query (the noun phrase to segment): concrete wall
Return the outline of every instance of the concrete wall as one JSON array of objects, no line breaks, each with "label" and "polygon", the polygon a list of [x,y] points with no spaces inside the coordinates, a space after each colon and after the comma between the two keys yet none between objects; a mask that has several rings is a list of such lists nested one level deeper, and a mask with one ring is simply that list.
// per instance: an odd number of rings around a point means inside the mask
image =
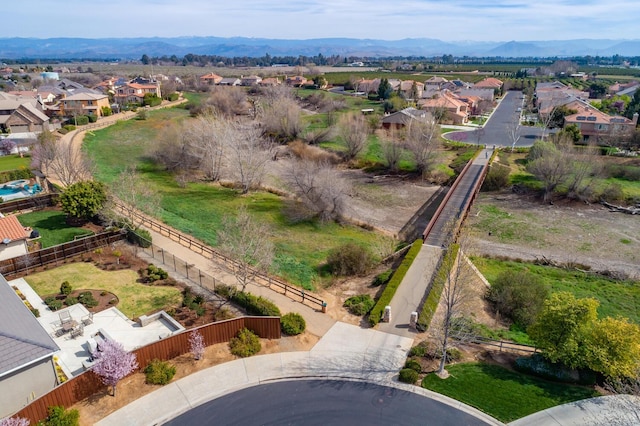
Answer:
[{"label": "concrete wall", "polygon": [[31,402],[52,390],[56,385],[56,375],[54,366],[51,358],[47,358],[36,364],[29,366],[29,368],[15,372],[8,376],[0,378],[0,418],[8,416],[18,411]]}]

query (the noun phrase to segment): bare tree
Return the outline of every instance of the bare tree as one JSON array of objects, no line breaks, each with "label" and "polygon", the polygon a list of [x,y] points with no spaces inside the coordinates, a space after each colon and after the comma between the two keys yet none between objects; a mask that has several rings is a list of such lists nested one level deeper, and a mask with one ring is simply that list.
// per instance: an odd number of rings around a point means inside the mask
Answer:
[{"label": "bare tree", "polygon": [[511,151],[513,152],[517,143],[521,137],[521,128],[519,116],[517,118],[508,124],[507,128],[510,139],[512,143],[511,147]]},{"label": "bare tree", "polygon": [[369,135],[369,126],[363,114],[352,113],[344,116],[339,125],[339,134],[346,147],[346,157],[350,160],[356,157],[362,150],[365,146]]},{"label": "bare tree", "polygon": [[572,143],[567,143],[564,148],[568,155],[571,165],[571,172],[568,176],[567,183],[568,190],[567,197],[580,200],[588,200],[592,194],[596,179],[602,168],[602,163],[600,159],[599,150],[598,146],[592,145],[576,149]]},{"label": "bare tree", "polygon": [[397,172],[399,164],[402,154],[402,147],[397,138],[397,134],[395,130],[391,130],[381,141],[383,154],[386,161],[388,167],[391,172]]},{"label": "bare tree", "polygon": [[424,177],[432,170],[437,161],[437,151],[440,146],[439,133],[440,128],[437,121],[431,117],[424,120],[414,119],[410,120],[405,129],[405,147],[413,154],[418,172]]},{"label": "bare tree", "polygon": [[228,127],[211,113],[205,113],[197,117],[195,121],[191,121],[184,125],[184,138],[191,156],[200,159],[200,166],[206,178],[215,181],[220,178],[223,158],[224,154],[224,141],[227,136]]},{"label": "bare tree", "polygon": [[292,162],[286,173],[285,178],[291,190],[295,193],[302,205],[310,215],[316,216],[323,221],[335,220],[343,214],[347,195],[349,190],[348,182],[340,177],[337,170],[326,162],[316,162],[300,160]]},{"label": "bare tree", "polygon": [[194,140],[197,145],[199,135],[191,133],[191,122],[182,126],[175,123],[167,124],[161,133],[152,155],[155,160],[169,171],[174,172],[197,169],[201,165],[202,159],[197,151],[192,149],[190,140]]},{"label": "bare tree", "polygon": [[242,292],[245,288],[261,272],[267,271],[273,261],[274,251],[274,244],[269,240],[271,232],[268,226],[255,220],[243,205],[235,218],[227,216],[223,219],[223,225],[218,232],[218,236],[221,249],[236,262],[233,272]]},{"label": "bare tree", "polygon": [[105,209],[105,214],[107,219],[115,223],[120,216],[125,218],[125,226],[130,231],[136,231],[142,226],[144,219],[140,212],[152,215],[159,209],[159,198],[155,192],[146,184],[144,184],[138,176],[134,168],[128,167],[118,175],[117,179],[110,185],[111,202],[111,209]]},{"label": "bare tree", "polygon": [[260,137],[258,130],[254,127],[246,127],[242,128],[238,123],[230,122],[226,122],[224,129],[223,128],[225,145],[224,150],[226,163],[231,172],[231,176],[240,186],[243,194],[246,194],[249,190],[258,186],[261,182],[265,173],[267,164],[273,157],[272,150],[272,144]]},{"label": "bare tree", "polygon": [[93,168],[93,164],[81,151],[79,147],[73,144],[71,140],[57,139],[49,132],[43,132],[38,137],[38,141],[32,150],[32,166],[41,170],[48,176],[56,179],[65,187],[77,182],[91,179]]},{"label": "bare tree", "polygon": [[534,144],[528,156],[527,170],[543,183],[544,187],[544,202],[550,201],[552,195],[557,186],[566,181],[567,178],[571,172],[571,163],[565,152],[557,148],[552,142],[543,141],[539,141]]},{"label": "bare tree", "polygon": [[472,296],[471,285],[474,275],[471,265],[464,257],[461,247],[468,247],[468,237],[463,233],[458,244],[451,244],[444,254],[442,262],[432,288],[441,288],[441,297],[439,306],[429,328],[431,336],[435,339],[439,353],[441,357],[438,374],[446,375],[444,368],[447,360],[447,355],[452,340],[461,341],[468,340],[471,336],[468,329],[464,325],[467,321],[470,310],[469,302]]},{"label": "bare tree", "polygon": [[302,111],[300,107],[294,99],[287,97],[279,97],[270,101],[264,109],[264,113],[262,119],[262,123],[265,135],[273,138],[278,141],[287,142],[297,138],[303,133],[304,128],[301,116]]}]

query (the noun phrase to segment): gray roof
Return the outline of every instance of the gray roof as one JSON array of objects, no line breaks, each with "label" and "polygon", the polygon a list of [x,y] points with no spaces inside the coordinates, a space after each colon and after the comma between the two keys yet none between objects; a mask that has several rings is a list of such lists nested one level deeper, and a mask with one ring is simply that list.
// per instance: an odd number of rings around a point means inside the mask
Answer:
[{"label": "gray roof", "polygon": [[35,361],[54,354],[59,348],[48,333],[42,326],[7,282],[4,277],[0,274],[0,377],[15,369],[24,367]]}]

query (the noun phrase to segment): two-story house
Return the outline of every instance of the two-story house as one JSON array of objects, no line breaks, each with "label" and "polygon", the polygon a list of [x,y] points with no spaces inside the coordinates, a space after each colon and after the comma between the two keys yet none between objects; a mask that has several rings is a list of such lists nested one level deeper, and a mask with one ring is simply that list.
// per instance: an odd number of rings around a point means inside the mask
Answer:
[{"label": "two-story house", "polygon": [[128,104],[132,103],[137,104],[142,104],[145,94],[154,94],[158,97],[161,97],[160,83],[156,82],[148,82],[142,83],[134,82],[130,82],[116,87],[114,97],[115,101],[119,104]]},{"label": "two-story house", "polygon": [[109,100],[107,95],[97,93],[81,92],[67,97],[62,100],[60,106],[60,114],[67,117],[71,117],[79,115],[94,115],[98,117],[102,116],[102,107],[109,107]]}]

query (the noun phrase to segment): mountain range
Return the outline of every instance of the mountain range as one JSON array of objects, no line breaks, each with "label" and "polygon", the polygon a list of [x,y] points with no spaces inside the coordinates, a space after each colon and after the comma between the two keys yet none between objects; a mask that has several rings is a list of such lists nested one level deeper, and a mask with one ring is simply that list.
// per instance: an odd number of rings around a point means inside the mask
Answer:
[{"label": "mountain range", "polygon": [[62,59],[139,59],[144,53],[150,57],[175,55],[180,58],[186,54],[259,57],[268,53],[272,56],[313,56],[317,54],[366,57],[419,56],[430,57],[444,55],[480,57],[502,57],[506,58],[592,56],[640,56],[640,40],[588,39],[545,41],[521,41],[499,42],[473,41],[447,42],[438,39],[416,38],[391,41],[387,40],[343,38],[329,38],[298,40],[235,37],[231,38],[211,37],[177,37],[171,38],[152,37],[148,38],[104,38],[100,39],[80,38],[0,38],[0,59],[36,59],[41,58]]}]

